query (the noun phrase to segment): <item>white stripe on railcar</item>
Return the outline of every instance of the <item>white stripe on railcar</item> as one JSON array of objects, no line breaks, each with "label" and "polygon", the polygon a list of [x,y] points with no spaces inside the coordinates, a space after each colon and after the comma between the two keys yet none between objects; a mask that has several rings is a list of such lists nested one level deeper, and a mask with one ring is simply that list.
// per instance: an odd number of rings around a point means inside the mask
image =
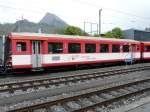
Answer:
[{"label": "white stripe on railcar", "polygon": [[31,55],[12,55],[12,65],[27,65],[31,64]]},{"label": "white stripe on railcar", "polygon": [[[59,63],[63,62],[61,63],[70,62],[77,62],[92,61],[97,61],[116,60],[122,59],[123,60],[131,58],[131,54],[129,53],[90,53],[88,54],[63,54],[65,55],[57,54],[47,54],[43,55],[43,64],[54,63]],[[140,53],[134,53],[133,56],[133,58],[140,58]]]},{"label": "white stripe on railcar", "polygon": [[144,52],[143,55],[144,58],[150,58],[150,52]]},{"label": "white stripe on railcar", "polygon": [[[58,63],[73,62],[77,62],[92,61],[101,61],[118,60],[123,59],[121,60],[130,59],[131,57],[131,53],[90,53],[86,54],[43,54],[41,62],[41,64],[45,64]],[[12,55],[12,65],[29,65],[33,64],[31,62],[31,55]],[[136,53],[133,53],[132,57],[135,58],[140,58],[140,52]]]}]

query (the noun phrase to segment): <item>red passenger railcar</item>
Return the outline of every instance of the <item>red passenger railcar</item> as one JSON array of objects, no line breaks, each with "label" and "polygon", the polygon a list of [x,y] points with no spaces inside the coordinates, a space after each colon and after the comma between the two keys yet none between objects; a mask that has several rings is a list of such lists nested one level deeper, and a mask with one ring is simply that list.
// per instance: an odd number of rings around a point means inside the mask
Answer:
[{"label": "red passenger railcar", "polygon": [[10,33],[9,36],[9,40],[11,44],[7,58],[6,64],[12,69],[28,69],[45,68],[57,66],[72,65],[89,64],[100,63],[119,62],[123,62],[127,60],[140,60],[141,58],[141,43],[138,41],[123,39],[112,39],[102,38],[88,37],[80,36],[58,35],[47,34],[31,33]]},{"label": "red passenger railcar", "polygon": [[150,42],[141,42],[141,60],[148,60],[146,61],[150,60]]}]

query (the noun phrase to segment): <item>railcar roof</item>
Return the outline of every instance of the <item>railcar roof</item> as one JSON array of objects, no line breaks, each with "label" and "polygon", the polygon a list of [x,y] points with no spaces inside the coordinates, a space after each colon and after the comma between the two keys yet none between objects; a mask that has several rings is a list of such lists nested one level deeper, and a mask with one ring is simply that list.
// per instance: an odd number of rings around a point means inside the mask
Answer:
[{"label": "railcar roof", "polygon": [[150,42],[141,41],[143,42],[141,43],[145,43],[150,44]]},{"label": "railcar roof", "polygon": [[31,36],[39,38],[37,37],[45,37],[49,38],[53,37],[64,38],[71,38],[86,39],[90,39],[94,40],[92,39],[99,40],[107,40],[110,41],[108,40],[112,41],[110,40],[117,41],[122,41],[135,42],[139,42],[139,41],[128,39],[122,39],[110,38],[96,37],[85,36],[73,35],[67,35],[53,34],[49,34],[39,33],[35,33],[21,32],[17,33],[15,32],[11,32],[13,33],[9,33],[13,36],[29,36],[33,37]]}]

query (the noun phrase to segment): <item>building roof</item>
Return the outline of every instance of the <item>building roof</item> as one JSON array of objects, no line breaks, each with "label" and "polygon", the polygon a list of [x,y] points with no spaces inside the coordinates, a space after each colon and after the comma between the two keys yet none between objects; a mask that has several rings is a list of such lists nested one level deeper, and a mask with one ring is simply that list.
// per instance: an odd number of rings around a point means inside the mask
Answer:
[{"label": "building roof", "polygon": [[150,31],[143,30],[132,28],[131,29],[123,30],[125,31],[129,31],[130,30],[135,31],[139,31],[143,32],[150,33]]}]

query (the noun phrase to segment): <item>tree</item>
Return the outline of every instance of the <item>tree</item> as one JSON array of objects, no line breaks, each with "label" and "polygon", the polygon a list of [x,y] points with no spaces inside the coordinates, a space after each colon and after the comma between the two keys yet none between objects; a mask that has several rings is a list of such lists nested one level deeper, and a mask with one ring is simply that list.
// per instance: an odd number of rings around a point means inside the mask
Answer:
[{"label": "tree", "polygon": [[80,28],[73,26],[69,26],[65,29],[64,33],[68,35],[84,35],[84,33]]},{"label": "tree", "polygon": [[100,35],[98,34],[94,34],[94,37],[100,37]]},{"label": "tree", "polygon": [[123,31],[118,27],[114,28],[113,27],[112,31],[107,32],[105,33],[105,37],[110,38],[115,38],[122,39],[123,37]]},{"label": "tree", "polygon": [[105,37],[110,38],[112,38],[112,33],[113,32],[109,31],[105,33]]},{"label": "tree", "polygon": [[123,37],[123,32],[119,27],[115,27],[117,28],[112,29],[112,37],[115,38],[122,39]]}]

